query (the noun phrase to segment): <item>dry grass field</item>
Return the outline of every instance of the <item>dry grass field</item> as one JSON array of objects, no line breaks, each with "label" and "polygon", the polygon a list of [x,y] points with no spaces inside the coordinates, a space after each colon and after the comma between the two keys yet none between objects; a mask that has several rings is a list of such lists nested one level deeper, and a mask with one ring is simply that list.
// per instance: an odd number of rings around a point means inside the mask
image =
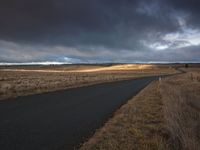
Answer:
[{"label": "dry grass field", "polygon": [[191,69],[187,74],[181,75],[164,80],[160,85],[160,92],[162,96],[163,102],[163,106],[164,114],[166,122],[167,130],[169,131],[170,135],[170,142],[172,149],[183,150],[199,150],[200,148],[200,92],[200,70]]},{"label": "dry grass field", "polygon": [[14,97],[27,95],[57,90],[77,87],[94,84],[105,82],[110,82],[120,80],[124,80],[133,78],[163,74],[175,73],[176,71],[174,68],[168,65],[128,65],[75,65],[41,66],[4,66],[0,67],[0,100],[6,99]]},{"label": "dry grass field", "polygon": [[186,73],[165,78],[160,81],[155,81],[149,85],[136,96],[129,100],[127,104],[123,105],[105,125],[105,126],[97,130],[93,137],[82,145],[81,150],[105,150],[109,149],[120,150],[124,149],[129,150],[200,150],[200,77],[200,69],[193,69],[185,69]]}]

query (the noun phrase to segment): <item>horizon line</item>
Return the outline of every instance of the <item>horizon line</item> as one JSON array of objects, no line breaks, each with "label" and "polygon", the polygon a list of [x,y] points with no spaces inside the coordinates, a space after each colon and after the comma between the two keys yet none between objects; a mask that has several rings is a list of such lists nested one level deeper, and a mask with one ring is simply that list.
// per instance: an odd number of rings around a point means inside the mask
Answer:
[{"label": "horizon line", "polygon": [[27,65],[73,65],[80,64],[78,65],[84,64],[82,65],[91,64],[89,65],[96,64],[199,64],[200,62],[200,61],[175,61],[171,62],[167,61],[145,61],[129,62],[94,62],[88,63],[90,62],[74,63],[65,62],[49,61],[43,61],[41,62],[0,62],[0,66],[18,66],[22,65],[21,66],[25,65],[29,66]]}]

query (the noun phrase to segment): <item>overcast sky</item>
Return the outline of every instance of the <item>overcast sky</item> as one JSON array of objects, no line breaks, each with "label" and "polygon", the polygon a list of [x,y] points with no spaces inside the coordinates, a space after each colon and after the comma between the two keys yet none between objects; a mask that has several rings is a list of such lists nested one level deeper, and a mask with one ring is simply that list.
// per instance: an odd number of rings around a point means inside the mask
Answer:
[{"label": "overcast sky", "polygon": [[99,63],[104,62],[123,63],[146,62],[200,62],[200,0],[0,0],[0,62],[37,62],[48,61],[72,63]]}]

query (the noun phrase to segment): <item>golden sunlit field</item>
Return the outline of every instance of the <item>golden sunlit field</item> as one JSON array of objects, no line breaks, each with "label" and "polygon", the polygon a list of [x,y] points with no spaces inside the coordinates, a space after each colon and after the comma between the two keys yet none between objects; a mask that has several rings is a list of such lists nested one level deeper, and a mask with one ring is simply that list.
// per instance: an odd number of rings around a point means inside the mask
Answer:
[{"label": "golden sunlit field", "polygon": [[185,73],[161,79],[160,81],[155,81],[149,85],[136,96],[129,100],[127,104],[123,105],[107,123],[100,129],[81,147],[81,150],[102,150],[111,149],[120,150],[124,149],[129,150],[196,150],[200,149],[200,101],[200,68],[194,68],[192,69],[182,69],[186,71]]},{"label": "golden sunlit field", "polygon": [[157,75],[164,74],[169,74],[177,72],[174,68],[168,65],[143,65],[126,64],[122,65],[72,65],[50,66],[24,66],[0,67],[0,99],[5,99],[20,96],[33,94],[64,89],[77,87],[99,83],[130,79],[140,77]]}]

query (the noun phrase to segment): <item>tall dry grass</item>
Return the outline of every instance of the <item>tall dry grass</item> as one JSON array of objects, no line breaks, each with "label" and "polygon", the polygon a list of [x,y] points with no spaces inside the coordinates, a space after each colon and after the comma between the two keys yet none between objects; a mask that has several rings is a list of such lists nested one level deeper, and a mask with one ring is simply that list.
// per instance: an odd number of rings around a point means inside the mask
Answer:
[{"label": "tall dry grass", "polygon": [[163,108],[165,116],[167,129],[168,129],[170,133],[170,137],[171,137],[169,142],[170,146],[170,149],[177,150],[199,150],[200,148],[200,79],[200,73],[198,72],[191,72],[186,74],[168,78],[166,79],[161,81],[160,86],[160,92],[162,97],[163,103]]},{"label": "tall dry grass", "polygon": [[[46,92],[59,90],[64,89],[77,87],[95,84],[99,83],[115,81],[135,78],[139,77],[156,75],[161,74],[175,73],[176,71],[174,68],[164,67],[162,69],[158,68],[150,69],[134,69],[126,68],[122,70],[118,69],[119,70],[112,70],[93,72],[95,71],[89,72],[76,72],[78,71],[90,68],[91,69],[101,69],[106,67],[94,66],[77,66],[78,70],[75,65],[69,73],[70,68],[62,68],[62,65],[61,68],[56,67],[40,68],[35,69],[30,67],[26,67],[25,69],[21,68],[11,68],[8,70],[0,69],[0,100],[4,99],[33,94]],[[76,70],[75,72],[72,71]]]},{"label": "tall dry grass", "polygon": [[109,120],[105,125],[105,126],[98,130],[97,131],[92,138],[81,146],[81,150],[159,150],[168,149],[168,132],[165,128],[164,114],[162,110],[163,104],[160,96],[157,81],[148,86],[126,104],[119,109],[115,114],[114,117]]}]

